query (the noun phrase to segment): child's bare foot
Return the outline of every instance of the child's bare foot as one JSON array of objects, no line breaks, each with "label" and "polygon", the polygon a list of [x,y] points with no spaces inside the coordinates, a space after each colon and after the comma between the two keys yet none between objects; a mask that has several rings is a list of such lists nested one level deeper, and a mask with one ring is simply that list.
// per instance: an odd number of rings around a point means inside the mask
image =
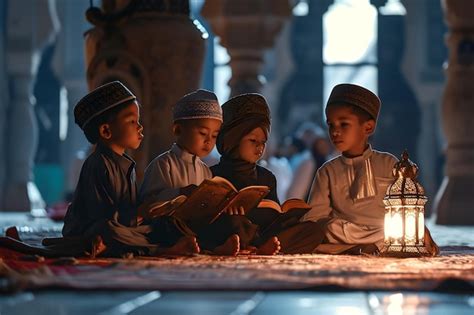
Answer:
[{"label": "child's bare foot", "polygon": [[213,252],[218,255],[232,256],[236,256],[238,254],[240,246],[240,239],[238,235],[236,234],[232,234],[225,242],[225,243],[215,248]]},{"label": "child's bare foot", "polygon": [[160,254],[175,255],[190,255],[197,254],[201,251],[200,250],[199,246],[195,237],[191,236],[186,236],[188,237],[183,237],[178,240],[172,247],[167,248],[163,248]]},{"label": "child's bare foot", "polygon": [[91,258],[95,258],[100,256],[107,250],[107,246],[105,245],[101,236],[98,236],[93,240],[91,253],[90,256]]},{"label": "child's bare foot", "polygon": [[21,241],[20,236],[19,238],[19,233],[16,227],[17,226],[12,226],[8,228],[7,228],[5,232],[5,235],[8,237],[12,238],[16,240]]},{"label": "child's bare foot", "polygon": [[273,255],[278,254],[281,248],[280,243],[280,242],[276,236],[268,239],[264,244],[257,248],[256,254],[259,255]]}]

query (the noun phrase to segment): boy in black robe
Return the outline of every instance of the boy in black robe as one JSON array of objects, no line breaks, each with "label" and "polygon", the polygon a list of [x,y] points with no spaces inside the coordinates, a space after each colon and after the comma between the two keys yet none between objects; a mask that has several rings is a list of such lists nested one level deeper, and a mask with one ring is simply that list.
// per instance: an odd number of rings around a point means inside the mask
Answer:
[{"label": "boy in black robe", "polygon": [[90,253],[94,255],[104,251],[106,256],[120,256],[129,252],[141,255],[153,255],[161,253],[183,253],[200,251],[190,230],[178,231],[178,235],[187,235],[174,244],[166,244],[168,248],[159,248],[158,244],[162,238],[162,232],[172,230],[180,229],[180,225],[172,219],[164,218],[150,225],[137,226],[137,187],[135,171],[135,162],[124,151],[138,149],[143,137],[143,127],[139,122],[140,115],[136,97],[118,80],[97,88],[79,101],[74,110],[75,120],[90,143],[96,145],[94,152],[84,162],[73,200],[68,209],[64,222],[62,243],[55,243],[60,246],[76,242],[78,251],[90,249]]}]

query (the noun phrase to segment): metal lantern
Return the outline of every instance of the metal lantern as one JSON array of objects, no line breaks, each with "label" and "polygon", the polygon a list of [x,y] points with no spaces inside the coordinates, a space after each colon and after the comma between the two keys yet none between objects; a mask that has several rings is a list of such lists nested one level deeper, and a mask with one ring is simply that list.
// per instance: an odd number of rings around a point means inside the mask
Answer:
[{"label": "metal lantern", "polygon": [[385,245],[381,252],[382,255],[400,257],[412,257],[430,255],[424,244],[425,229],[424,218],[424,208],[427,201],[423,188],[416,179],[418,172],[418,166],[409,160],[407,151],[404,151],[400,160],[395,164],[392,173],[396,180],[388,187],[384,201],[385,207],[384,232],[385,235],[384,240]]}]

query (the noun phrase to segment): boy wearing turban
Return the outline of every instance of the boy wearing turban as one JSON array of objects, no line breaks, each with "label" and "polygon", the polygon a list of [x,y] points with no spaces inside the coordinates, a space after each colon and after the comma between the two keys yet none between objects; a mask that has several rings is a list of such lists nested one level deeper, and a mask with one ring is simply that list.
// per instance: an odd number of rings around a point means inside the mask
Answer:
[{"label": "boy wearing turban", "polygon": [[[261,94],[249,93],[236,96],[227,101],[223,106],[223,124],[217,140],[217,148],[221,156],[220,162],[211,168],[213,175],[226,178],[238,189],[254,185],[261,185],[268,186],[270,190],[265,198],[278,202],[276,178],[271,171],[257,164],[263,155],[270,130],[270,112],[267,102]],[[241,233],[242,247],[249,245],[257,245],[256,252],[260,254],[272,255],[278,253],[280,249],[280,242],[277,237],[273,236],[262,238],[255,233]],[[228,209],[233,215],[241,214],[241,209]],[[255,230],[257,230],[257,225],[253,224]],[[240,216],[243,221],[248,219]]]}]

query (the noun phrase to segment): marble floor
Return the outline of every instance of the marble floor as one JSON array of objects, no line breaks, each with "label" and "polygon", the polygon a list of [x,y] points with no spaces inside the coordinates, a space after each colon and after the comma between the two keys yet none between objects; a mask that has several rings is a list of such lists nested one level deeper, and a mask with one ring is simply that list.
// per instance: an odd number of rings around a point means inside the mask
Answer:
[{"label": "marble floor", "polygon": [[[153,314],[310,314],[386,314],[391,315],[414,314],[474,314],[474,292],[464,291],[460,293],[449,292],[379,291],[239,291],[206,290],[192,291],[150,291],[104,290],[87,291],[81,290],[53,290],[26,291],[0,295],[0,314]],[[0,232],[7,226],[15,225],[19,228],[22,239],[35,244],[41,237],[59,235],[62,224],[21,214],[0,213]],[[440,246],[461,246],[474,247],[474,227],[450,227],[438,226],[428,223],[434,238]]]},{"label": "marble floor", "polygon": [[149,291],[145,292],[101,291],[72,292],[66,291],[44,291],[39,292],[25,292],[12,295],[0,296],[0,314],[48,314],[174,314],[178,315],[189,314],[243,314],[290,314],[294,315],[309,314],[369,315],[374,314],[402,315],[413,314],[432,314],[441,315],[474,314],[474,296],[464,294],[460,295],[452,294],[402,292],[308,292],[304,291],[274,292],[255,292],[227,291],[223,292],[207,291],[191,292],[187,291],[171,292]]}]

